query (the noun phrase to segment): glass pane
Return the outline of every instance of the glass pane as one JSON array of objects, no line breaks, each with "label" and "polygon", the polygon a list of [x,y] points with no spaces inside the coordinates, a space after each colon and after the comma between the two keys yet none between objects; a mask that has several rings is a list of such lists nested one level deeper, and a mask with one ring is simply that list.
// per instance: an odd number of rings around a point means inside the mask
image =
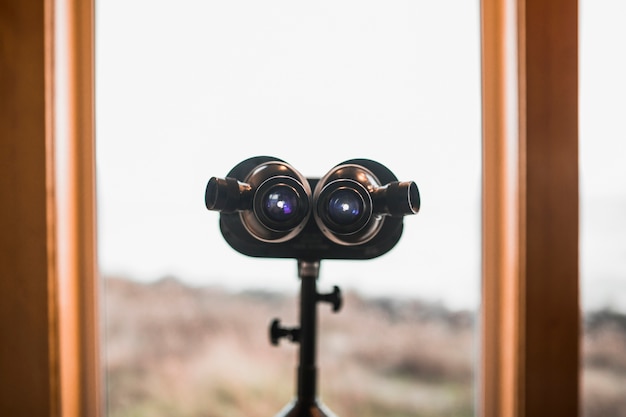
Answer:
[{"label": "glass pane", "polygon": [[583,404],[584,416],[626,416],[626,164],[626,126],[623,121],[626,110],[626,54],[623,47],[626,31],[623,20],[626,15],[626,3],[619,0],[585,1],[580,2],[580,135],[581,199],[581,286],[584,315],[583,366]]},{"label": "glass pane", "polygon": [[328,306],[319,306],[319,393],[324,403],[339,416],[473,415],[476,345],[475,314],[479,304],[481,166],[479,1],[423,2],[324,1],[307,4],[286,1],[260,2],[98,0],[97,4],[97,150],[100,266],[106,289],[106,360],[109,415],[273,416],[294,397],[298,346],[284,341],[276,348],[268,343],[268,325],[275,316],[288,326],[297,325],[299,284],[295,260],[249,258],[235,251],[224,241],[218,226],[219,213],[207,211],[202,201],[209,177],[224,177],[240,160],[264,154],[285,160],[310,179],[322,176],[337,163],[354,158],[368,158],[386,165],[401,181],[416,181],[424,204],[418,215],[405,217],[402,239],[388,254],[366,261],[323,260],[318,285],[324,293],[339,285],[344,293],[343,310],[333,315]]}]

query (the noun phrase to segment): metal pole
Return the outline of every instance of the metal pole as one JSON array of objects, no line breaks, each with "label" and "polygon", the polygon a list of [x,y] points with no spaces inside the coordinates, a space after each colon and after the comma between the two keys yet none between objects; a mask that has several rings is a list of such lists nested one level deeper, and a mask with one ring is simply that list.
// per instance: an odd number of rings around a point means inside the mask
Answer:
[{"label": "metal pole", "polygon": [[317,295],[316,283],[319,276],[320,261],[304,261],[298,260],[298,273],[301,280],[300,315],[300,344],[298,378],[298,400],[305,404],[314,404],[316,400],[317,376],[316,354],[317,310]]}]

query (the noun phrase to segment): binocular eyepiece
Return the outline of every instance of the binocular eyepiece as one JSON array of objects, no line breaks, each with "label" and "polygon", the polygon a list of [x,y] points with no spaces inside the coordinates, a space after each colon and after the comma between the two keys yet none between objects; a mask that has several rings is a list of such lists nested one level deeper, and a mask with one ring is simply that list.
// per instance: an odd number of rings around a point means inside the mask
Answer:
[{"label": "binocular eyepiece", "polygon": [[413,181],[405,182],[393,181],[383,185],[373,172],[364,165],[347,162],[336,166],[318,182],[313,195],[313,199],[316,203],[314,213],[315,219],[319,228],[326,237],[332,241],[341,245],[358,245],[368,242],[380,231],[386,216],[400,216],[415,214],[419,211],[420,203],[419,190]]},{"label": "binocular eyepiece", "polygon": [[[276,157],[260,156],[247,159],[236,166],[223,178],[212,177],[206,186],[205,201],[207,209],[221,212],[220,222],[222,233],[231,246],[243,253],[253,256],[284,257],[301,257],[306,254],[319,258],[365,258],[377,256],[390,249],[400,237],[403,216],[418,213],[420,206],[420,197],[417,185],[412,181],[401,182],[383,165],[367,159],[355,159],[344,162],[336,166],[320,179],[306,178],[290,165]],[[372,241],[376,249],[368,251],[367,243]],[[345,248],[334,255],[330,253],[338,248]]]},{"label": "binocular eyepiece", "polygon": [[214,177],[210,179],[206,189],[205,198],[206,207],[210,210],[216,210],[227,213],[239,212],[243,224],[248,232],[254,237],[263,242],[284,242],[296,236],[304,227],[310,215],[311,197],[311,189],[307,179],[286,163],[279,160],[271,160],[254,167],[241,182],[238,178],[228,177],[222,179]]}]

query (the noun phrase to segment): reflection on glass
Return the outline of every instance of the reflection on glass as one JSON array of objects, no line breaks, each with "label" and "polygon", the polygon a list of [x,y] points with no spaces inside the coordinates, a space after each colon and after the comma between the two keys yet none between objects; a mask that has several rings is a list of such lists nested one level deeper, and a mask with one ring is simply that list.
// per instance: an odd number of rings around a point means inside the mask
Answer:
[{"label": "reflection on glass", "polygon": [[623,121],[626,110],[626,55],[622,52],[626,31],[622,21],[626,14],[626,3],[618,0],[586,1],[580,2],[580,114],[581,220],[581,285],[584,316],[583,363],[583,413],[585,417],[626,416],[626,163],[626,126]]},{"label": "reflection on glass", "polygon": [[211,175],[222,177],[238,162],[254,155],[271,155],[289,162],[307,177],[321,177],[339,162],[355,158],[369,158],[390,167],[398,178],[416,181],[423,201],[419,214],[406,221],[402,239],[388,254],[368,261],[322,261],[319,283],[320,292],[339,285],[345,294],[344,308],[336,314],[319,306],[319,391],[323,400],[339,417],[393,415],[474,415],[475,312],[479,303],[480,253],[480,99],[479,2],[425,2],[323,1],[305,5],[292,2],[225,2],[198,0],[155,2],[110,0],[97,2],[97,154],[99,214],[99,256],[105,283],[108,414],[112,416],[272,416],[294,396],[297,346],[283,340],[278,348],[270,345],[267,332],[271,319],[279,316],[286,326],[298,323],[297,293],[299,286],[295,261],[248,258],[232,250],[221,237],[216,216],[204,207],[204,189]]}]

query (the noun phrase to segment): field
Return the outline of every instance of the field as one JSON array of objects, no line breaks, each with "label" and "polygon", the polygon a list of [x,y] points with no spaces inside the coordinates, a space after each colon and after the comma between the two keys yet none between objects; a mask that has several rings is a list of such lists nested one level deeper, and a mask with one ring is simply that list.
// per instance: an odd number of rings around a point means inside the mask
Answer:
[{"label": "field", "polygon": [[[257,292],[230,293],[216,288],[187,286],[174,279],[165,279],[148,285],[117,278],[107,278],[105,282],[105,357],[108,417],[271,417],[286,405],[295,394],[298,345],[283,339],[278,347],[269,344],[268,329],[271,319],[278,318],[288,327],[298,323],[297,295]],[[320,305],[318,342],[319,392],[322,402],[340,417],[474,416],[475,411],[475,365],[477,356],[475,315],[467,311],[449,311],[437,305],[417,300],[367,299],[353,293],[344,294],[344,308],[334,315],[328,305]],[[626,317],[606,311],[586,315],[585,319],[583,371],[584,417],[626,417]]]}]

